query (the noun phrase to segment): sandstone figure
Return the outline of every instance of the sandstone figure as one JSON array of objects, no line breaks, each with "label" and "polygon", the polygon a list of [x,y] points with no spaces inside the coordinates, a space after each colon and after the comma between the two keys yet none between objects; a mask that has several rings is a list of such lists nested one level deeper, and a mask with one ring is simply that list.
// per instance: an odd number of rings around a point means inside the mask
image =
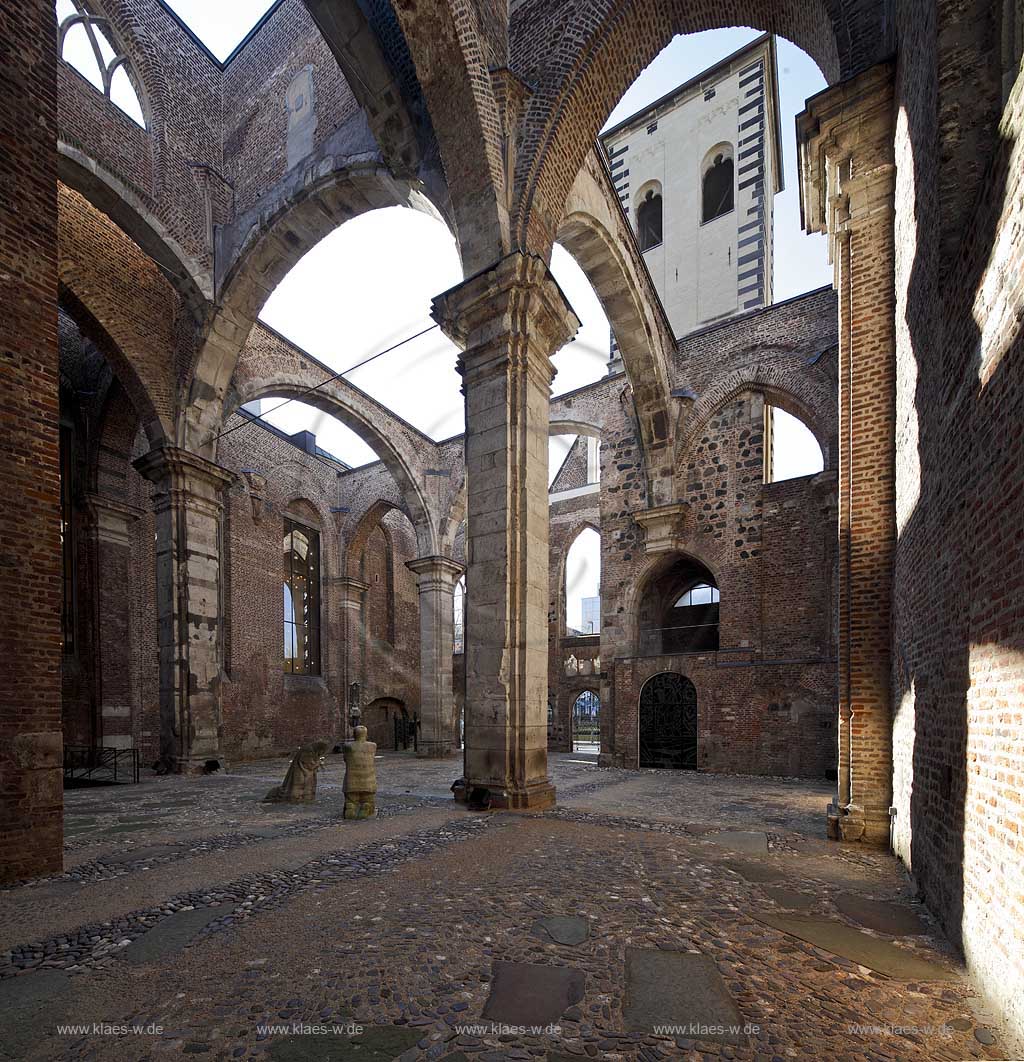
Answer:
[{"label": "sandstone figure", "polygon": [[329,743],[322,741],[316,741],[298,748],[291,762],[283,782],[280,786],[275,787],[264,797],[264,802],[276,802],[301,804],[315,802],[317,783],[317,773],[324,764]]},{"label": "sandstone figure", "polygon": [[376,776],[374,758],[377,747],[376,743],[367,740],[367,727],[359,725],[355,728],[353,740],[344,744],[343,751],[345,764],[344,791],[345,797],[344,818],[349,819],[369,818],[375,815]]}]

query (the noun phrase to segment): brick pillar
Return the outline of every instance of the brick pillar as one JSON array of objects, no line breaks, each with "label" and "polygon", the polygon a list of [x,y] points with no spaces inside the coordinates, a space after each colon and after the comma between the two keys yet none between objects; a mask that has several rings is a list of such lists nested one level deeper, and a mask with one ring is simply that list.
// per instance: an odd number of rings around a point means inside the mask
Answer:
[{"label": "brick pillar", "polygon": [[459,364],[466,401],[467,537],[467,572],[465,777],[470,786],[489,788],[493,806],[519,809],[549,806],[556,797],[547,772],[548,436],[550,391],[553,369],[550,358],[576,331],[580,323],[541,259],[516,252],[434,300],[433,315],[464,351]]},{"label": "brick pillar", "polygon": [[153,495],[156,532],[156,560],[160,689],[161,759],[172,770],[184,773],[200,772],[208,761],[224,762],[221,747],[221,686],[223,670],[222,576],[221,570],[223,490],[234,478],[229,472],[182,449],[161,446],[135,461],[136,469],[156,486]]},{"label": "brick pillar", "polygon": [[454,588],[464,569],[461,565],[443,556],[430,556],[406,562],[406,566],[416,575],[420,610],[420,730],[417,753],[423,757],[445,757],[458,748],[452,673]]},{"label": "brick pillar", "polygon": [[131,635],[130,612],[132,587],[131,576],[131,526],[140,514],[135,508],[112,500],[93,495],[86,499],[94,545],[93,552],[96,559],[95,657],[94,666],[96,697],[100,715],[98,744],[106,747],[133,748]]},{"label": "brick pillar", "polygon": [[4,188],[0,228],[0,388],[3,398],[3,426],[0,436],[0,599],[3,603],[0,643],[4,672],[0,693],[0,881],[14,880],[62,870],[61,607],[60,499],[58,446],[57,239],[56,184],[56,56],[54,7],[51,0],[25,0],[0,6],[0,59],[7,89],[0,115],[0,187]]},{"label": "brick pillar", "polygon": [[892,573],[895,542],[895,343],[893,103],[893,67],[887,62],[814,97],[797,120],[803,220],[808,232],[827,232],[839,299],[840,452],[839,457],[839,800],[842,838],[889,845],[892,790],[892,755],[890,671]]},{"label": "brick pillar", "polygon": [[329,581],[336,593],[339,609],[339,624],[342,647],[341,674],[341,696],[342,734],[349,738],[353,736],[350,732],[348,690],[352,682],[363,681],[361,657],[364,594],[369,588],[369,583],[349,577],[341,576]]}]

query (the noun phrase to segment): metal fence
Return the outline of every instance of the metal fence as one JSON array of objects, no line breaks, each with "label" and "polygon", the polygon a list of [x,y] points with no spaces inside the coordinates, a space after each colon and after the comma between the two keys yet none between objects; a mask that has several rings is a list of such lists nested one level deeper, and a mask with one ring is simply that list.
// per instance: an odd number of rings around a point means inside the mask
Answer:
[{"label": "metal fence", "polygon": [[63,773],[65,785],[82,781],[110,784],[134,784],[139,782],[140,774],[139,751],[134,748],[124,748],[66,745],[63,752]]}]

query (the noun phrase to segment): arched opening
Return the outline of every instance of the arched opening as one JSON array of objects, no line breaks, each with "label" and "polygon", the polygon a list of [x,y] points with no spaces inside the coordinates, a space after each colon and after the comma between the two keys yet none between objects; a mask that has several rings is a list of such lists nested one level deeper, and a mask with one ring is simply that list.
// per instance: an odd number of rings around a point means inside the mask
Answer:
[{"label": "arched opening", "polygon": [[320,531],[287,515],[284,519],[283,554],[283,615],[284,643],[283,666],[286,674],[319,675],[321,670],[320,631],[321,627]]},{"label": "arched opening", "polygon": [[798,418],[779,407],[765,403],[764,463],[764,483],[773,483],[816,474],[824,470],[824,458],[821,447],[812,431]]},{"label": "arched opening", "polygon": [[715,577],[702,563],[688,556],[679,555],[650,580],[640,601],[638,621],[640,655],[648,656],[714,652],[719,648],[719,617],[720,595]]},{"label": "arched opening", "polygon": [[572,706],[572,751],[577,752],[600,753],[600,699],[596,692],[584,689],[575,699]]},{"label": "arched opening", "polygon": [[708,223],[734,210],[734,173],[733,148],[731,144],[721,144],[711,150],[705,158],[702,168],[702,223]]},{"label": "arched opening", "polygon": [[698,764],[698,717],[696,688],[689,678],[675,673],[665,672],[653,676],[644,683],[640,694],[638,718],[639,732],[639,768],[697,769]]},{"label": "arched opening", "polygon": [[600,600],[600,556],[601,546],[600,535],[593,527],[586,527],[579,532],[568,550],[565,567],[565,633],[570,636],[584,636],[599,635],[601,627]]},{"label": "arched opening", "polygon": [[113,342],[79,304],[62,299],[58,314],[60,381],[59,401],[60,545],[62,568],[62,595],[60,615],[62,725],[66,758],[73,768],[67,784],[74,784],[77,768],[94,780],[113,780],[115,763],[119,781],[132,780],[134,767],[126,771],[127,760],[139,754],[147,764],[157,757],[160,736],[155,667],[133,664],[134,655],[144,643],[147,617],[156,612],[155,583],[139,560],[152,549],[153,525],[149,486],[132,466],[132,460],[147,449],[141,416],[108,357]]},{"label": "arched opening", "polygon": [[368,740],[377,743],[379,752],[388,749],[404,749],[408,740],[412,738],[408,725],[409,716],[404,703],[398,699],[387,697],[381,697],[370,702],[362,712],[361,723],[368,729]]},{"label": "arched opening", "polygon": [[456,584],[453,594],[453,654],[463,654],[465,650],[465,620],[466,586],[465,576],[461,576]]},{"label": "arched opening", "polygon": [[[629,86],[607,120],[600,135],[618,197],[630,213],[640,250],[658,249],[643,257],[675,336],[682,336],[708,324],[800,294],[832,281],[824,237],[807,235],[801,222],[796,165],[794,117],[827,82],[812,57],[788,40],[767,37],[747,28],[731,28],[675,36]],[[662,182],[673,207],[657,229],[646,225],[647,196],[660,222]],[[673,198],[677,185],[690,190]]]},{"label": "arched opening", "polygon": [[655,182],[642,192],[636,208],[636,231],[641,251],[646,251],[662,243],[663,235],[663,200],[660,184]]}]

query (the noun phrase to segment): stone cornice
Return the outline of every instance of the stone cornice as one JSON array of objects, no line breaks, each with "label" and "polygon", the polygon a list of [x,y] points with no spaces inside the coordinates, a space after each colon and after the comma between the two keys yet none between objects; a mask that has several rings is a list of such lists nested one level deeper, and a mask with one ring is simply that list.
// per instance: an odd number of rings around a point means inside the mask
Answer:
[{"label": "stone cornice", "polygon": [[894,62],[888,61],[873,67],[854,78],[831,87],[808,100],[806,107],[796,118],[801,216],[803,226],[808,233],[830,233],[830,249],[840,230],[851,214],[851,198],[863,198],[866,190],[878,189],[883,203],[894,179]]}]

